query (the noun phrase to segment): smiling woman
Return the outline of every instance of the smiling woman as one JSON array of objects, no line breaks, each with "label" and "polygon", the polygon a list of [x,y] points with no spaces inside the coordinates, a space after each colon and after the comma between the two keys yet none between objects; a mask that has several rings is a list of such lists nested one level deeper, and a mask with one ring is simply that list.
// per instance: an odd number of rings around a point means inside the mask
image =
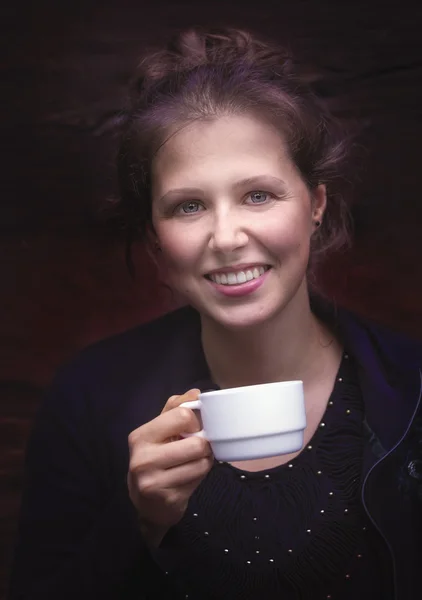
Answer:
[{"label": "smiling woman", "polygon": [[[167,282],[206,318],[229,327],[253,327],[268,322],[295,297],[295,304],[305,306],[308,300],[307,290],[303,282],[308,268],[311,238],[317,230],[315,223],[321,221],[327,208],[326,187],[322,183],[310,190],[291,159],[282,134],[264,120],[248,115],[228,115],[209,121],[196,121],[176,131],[156,153],[152,163],[152,212],[151,227],[158,239],[162,250],[158,261],[167,274]],[[204,277],[220,271],[225,276],[212,283],[213,293]],[[227,305],[227,298],[248,298],[248,302]],[[254,278],[254,267],[269,266],[271,270],[265,269]],[[187,213],[183,210],[188,207],[193,208]]]},{"label": "smiling woman", "polygon": [[[171,599],[232,600],[335,600],[414,600],[422,562],[421,457],[420,436],[422,416],[419,368],[422,362],[421,345],[404,339],[316,297],[309,289],[314,261],[348,240],[348,209],[337,186],[347,145],[329,114],[294,71],[294,62],[281,47],[242,31],[228,29],[208,33],[197,30],[180,33],[167,47],[144,55],[134,82],[118,157],[121,196],[118,208],[130,240],[138,237],[147,242],[163,278],[188,304],[160,319],[89,348],[58,374],[40,413],[28,449],[26,484],[11,589],[11,600]],[[294,381],[303,387],[306,419],[303,448],[289,454],[241,454],[249,460],[221,463],[213,458],[210,441],[234,442],[222,433],[248,410],[247,399],[228,412],[223,402],[214,435],[201,431],[199,416],[181,403],[198,400],[199,392],[256,385],[260,391],[256,422],[264,411],[269,427],[257,434],[259,442],[284,429],[285,395],[275,399],[276,412],[270,410],[261,384]]]}]

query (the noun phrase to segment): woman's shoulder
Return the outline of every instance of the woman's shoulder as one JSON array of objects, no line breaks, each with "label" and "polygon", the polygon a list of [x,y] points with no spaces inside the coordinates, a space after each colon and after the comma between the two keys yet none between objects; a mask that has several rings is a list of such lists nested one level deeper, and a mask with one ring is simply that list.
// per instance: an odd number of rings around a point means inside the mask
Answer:
[{"label": "woman's shoulder", "polygon": [[166,394],[168,388],[174,394],[179,393],[178,386],[183,387],[183,383],[196,375],[190,371],[195,368],[195,356],[200,355],[200,323],[196,311],[188,307],[182,307],[129,330],[96,342],[80,351],[75,357],[59,368],[49,388],[49,395],[54,398],[66,396],[71,404],[79,405],[82,401],[82,396],[89,397],[91,402],[105,407],[120,404],[135,393],[142,396],[143,392],[161,396]]},{"label": "woman's shoulder", "polygon": [[382,323],[373,318],[359,315],[353,312],[342,309],[339,315],[339,321],[343,330],[347,332],[347,336],[352,342],[364,351],[366,347],[370,347],[381,357],[387,362],[405,371],[411,369],[422,368],[422,341],[415,331],[410,332],[396,325]]},{"label": "woman's shoulder", "polygon": [[63,366],[64,370],[104,369],[109,365],[114,369],[127,369],[136,364],[139,369],[140,362],[144,364],[160,358],[161,361],[177,347],[180,351],[182,345],[197,336],[199,321],[196,317],[197,313],[189,307],[182,307],[162,315],[150,321],[109,337],[97,341],[84,348],[67,363]]}]

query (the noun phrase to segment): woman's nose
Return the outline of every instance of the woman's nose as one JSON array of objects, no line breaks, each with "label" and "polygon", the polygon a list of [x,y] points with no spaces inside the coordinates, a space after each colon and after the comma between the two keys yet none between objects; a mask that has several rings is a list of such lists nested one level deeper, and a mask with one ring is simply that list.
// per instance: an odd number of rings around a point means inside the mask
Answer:
[{"label": "woman's nose", "polygon": [[216,252],[225,253],[229,253],[246,245],[248,241],[248,236],[239,223],[227,218],[226,218],[213,223],[213,229],[211,233],[209,245],[210,249]]}]

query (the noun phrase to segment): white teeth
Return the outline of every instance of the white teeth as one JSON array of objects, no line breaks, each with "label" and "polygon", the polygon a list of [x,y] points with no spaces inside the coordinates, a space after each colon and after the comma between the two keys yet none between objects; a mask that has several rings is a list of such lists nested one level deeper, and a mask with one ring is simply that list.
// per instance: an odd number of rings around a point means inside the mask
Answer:
[{"label": "white teeth", "polygon": [[247,271],[240,271],[235,273],[221,274],[214,274],[209,276],[211,280],[218,284],[227,285],[238,285],[259,277],[265,273],[268,267],[259,266]]}]

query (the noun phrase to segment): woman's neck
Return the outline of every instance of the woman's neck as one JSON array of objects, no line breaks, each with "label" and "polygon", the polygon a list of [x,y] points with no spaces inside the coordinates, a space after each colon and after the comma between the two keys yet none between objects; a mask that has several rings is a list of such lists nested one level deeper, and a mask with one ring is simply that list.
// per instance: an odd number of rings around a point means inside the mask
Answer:
[{"label": "woman's neck", "polygon": [[205,317],[201,317],[202,325],[202,342],[205,355],[213,381],[222,388],[237,387],[278,381],[301,380],[308,384],[319,379],[328,362],[337,361],[341,351],[340,343],[333,334],[311,311],[308,295],[301,303],[296,299],[270,321],[249,330],[231,330]]}]

